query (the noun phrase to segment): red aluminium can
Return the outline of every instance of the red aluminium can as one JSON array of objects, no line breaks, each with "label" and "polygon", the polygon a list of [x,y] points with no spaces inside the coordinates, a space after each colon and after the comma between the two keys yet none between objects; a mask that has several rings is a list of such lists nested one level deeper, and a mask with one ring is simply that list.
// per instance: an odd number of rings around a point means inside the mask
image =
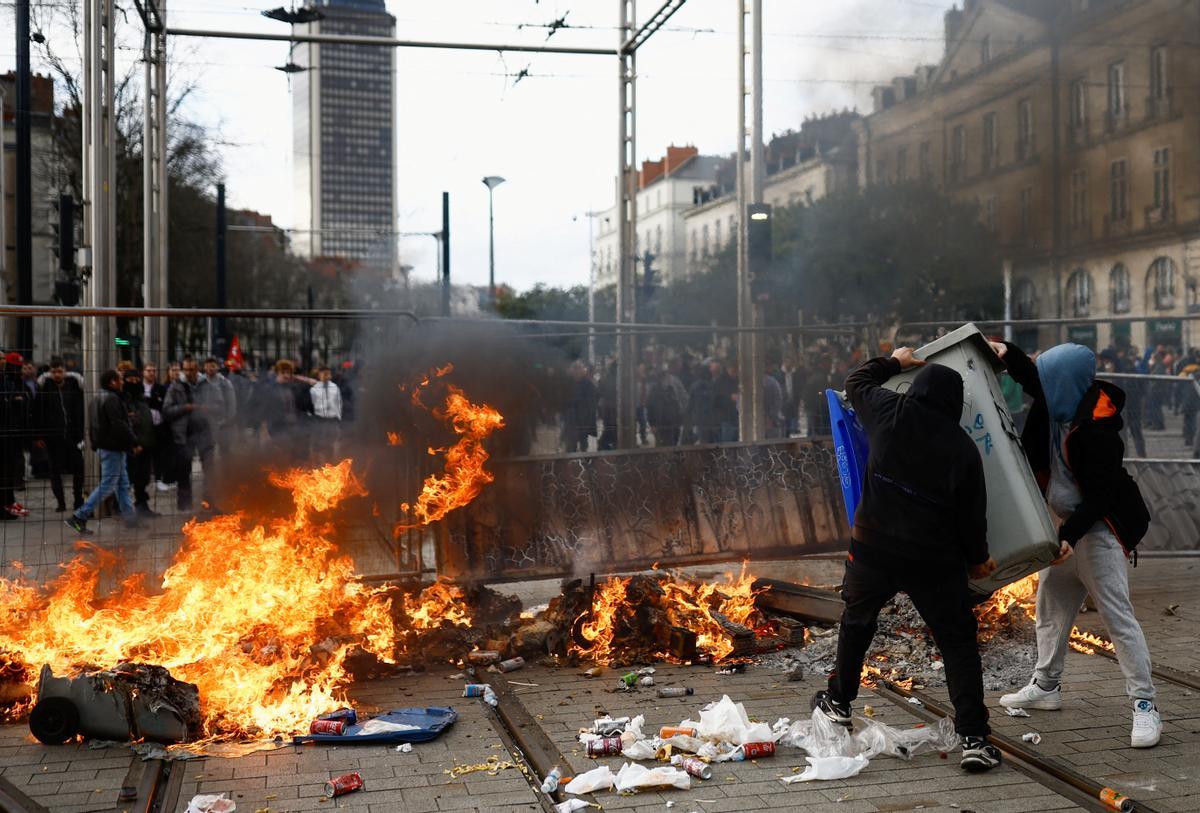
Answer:
[{"label": "red aluminium can", "polygon": [[342,719],[318,719],[310,722],[310,734],[322,734],[343,735],[347,726],[346,720]]},{"label": "red aluminium can", "polygon": [[361,776],[358,772],[353,772],[332,779],[324,784],[324,793],[329,799],[362,789],[365,785]]},{"label": "red aluminium can", "polygon": [[623,745],[621,737],[612,737],[600,738],[592,740],[587,744],[587,755],[591,757],[618,755],[622,753]]},{"label": "red aluminium can", "polygon": [[763,742],[756,742],[744,743],[742,747],[746,759],[753,759],[761,757],[775,756],[775,743],[768,741]]}]

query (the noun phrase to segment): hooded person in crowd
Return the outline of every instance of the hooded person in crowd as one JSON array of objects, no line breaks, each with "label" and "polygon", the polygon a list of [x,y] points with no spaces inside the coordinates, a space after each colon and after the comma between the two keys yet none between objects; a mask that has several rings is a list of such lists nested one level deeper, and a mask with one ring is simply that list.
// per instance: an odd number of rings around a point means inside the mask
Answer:
[{"label": "hooded person in crowd", "polygon": [[869,436],[869,457],[862,497],[856,512],[842,589],[844,604],[835,666],[826,691],[817,692],[812,704],[836,724],[851,726],[851,703],[857,697],[864,658],[874,636],[880,611],[899,592],[905,592],[930,629],[943,658],[950,697],[955,709],[955,729],[963,739],[961,768],[980,772],[1000,765],[1000,752],[986,741],[990,731],[985,703],[976,624],[968,578],[986,578],[996,567],[988,552],[986,515],[987,501],[982,461],[975,444],[960,427],[963,404],[963,380],[953,369],[934,364],[923,366],[904,396],[881,386],[904,370],[923,365],[910,348],[898,348],[889,358],[870,359],[846,378],[845,392]]},{"label": "hooded person in crowd", "polygon": [[1076,344],[1058,345],[1039,355],[1036,364],[1012,343],[991,344],[1011,374],[1033,400],[1021,442],[1053,514],[1059,521],[1060,557],[1040,574],[1036,606],[1038,658],[1030,684],[1019,691],[1002,696],[999,703],[1008,708],[1057,710],[1062,708],[1061,680],[1071,631],[1084,598],[1090,594],[1113,642],[1133,707],[1132,748],[1154,747],[1161,738],[1161,718],[1156,706],[1149,650],[1129,596],[1127,561],[1149,526],[1149,514],[1135,481],[1123,468],[1124,444],[1121,438],[1124,392],[1112,383],[1096,380],[1096,357],[1090,349]]},{"label": "hooded person in crowd", "polygon": [[43,444],[47,451],[51,489],[56,501],[56,512],[67,511],[63,481],[63,473],[69,474],[72,479],[72,508],[77,509],[83,504],[85,429],[85,397],[83,388],[77,378],[67,375],[63,358],[55,357],[51,359],[49,374],[39,386],[37,405],[39,442]]}]

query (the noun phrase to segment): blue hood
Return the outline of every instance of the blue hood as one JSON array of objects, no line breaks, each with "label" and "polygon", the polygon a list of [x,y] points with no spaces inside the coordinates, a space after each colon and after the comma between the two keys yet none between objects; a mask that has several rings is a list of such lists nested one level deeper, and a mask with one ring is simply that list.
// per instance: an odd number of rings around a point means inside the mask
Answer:
[{"label": "blue hood", "polygon": [[1050,418],[1057,423],[1067,423],[1073,419],[1085,394],[1095,381],[1096,359],[1092,350],[1081,345],[1068,343],[1053,347],[1038,356],[1036,363],[1040,381],[1045,395]]}]

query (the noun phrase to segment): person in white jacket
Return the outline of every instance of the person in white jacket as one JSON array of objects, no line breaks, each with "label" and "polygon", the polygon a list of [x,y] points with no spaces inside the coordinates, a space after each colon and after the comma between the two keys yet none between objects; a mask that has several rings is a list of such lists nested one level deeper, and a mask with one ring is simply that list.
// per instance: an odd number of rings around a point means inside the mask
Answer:
[{"label": "person in white jacket", "polygon": [[310,388],[310,393],[316,425],[314,434],[315,448],[318,457],[322,459],[332,459],[335,455],[342,415],[342,399],[340,389],[332,380],[332,371],[327,365],[318,369],[318,381]]}]

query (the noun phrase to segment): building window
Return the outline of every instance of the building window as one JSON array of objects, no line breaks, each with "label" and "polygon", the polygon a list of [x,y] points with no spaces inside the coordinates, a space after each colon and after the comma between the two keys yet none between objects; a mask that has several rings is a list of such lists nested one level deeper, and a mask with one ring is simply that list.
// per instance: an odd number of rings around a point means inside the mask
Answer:
[{"label": "building window", "polygon": [[654,246],[654,254],[659,257],[661,257],[662,241],[662,228],[661,224],[656,226]]},{"label": "building window", "polygon": [[984,202],[984,224],[989,232],[996,233],[998,228],[998,197],[994,195],[988,197]]},{"label": "building window", "polygon": [[706,223],[702,228],[701,232],[702,234],[702,256],[706,258],[710,255],[709,228]]},{"label": "building window", "polygon": [[1155,46],[1150,53],[1150,97],[1153,102],[1162,102],[1168,97],[1167,72],[1167,51],[1165,46]]},{"label": "building window", "polygon": [[699,242],[697,230],[694,227],[691,232],[691,249],[690,254],[691,264],[696,267],[699,257]]},{"label": "building window", "polygon": [[1124,222],[1128,216],[1128,187],[1127,162],[1124,158],[1112,162],[1110,169],[1110,221],[1115,222]]},{"label": "building window", "polygon": [[1020,189],[1020,229],[1021,237],[1027,241],[1032,238],[1032,232],[1034,197],[1034,189],[1031,185]]},{"label": "building window", "polygon": [[919,151],[919,164],[920,180],[927,182],[932,182],[933,174],[931,155],[931,145],[929,141],[925,141],[920,144]]},{"label": "building window", "polygon": [[965,126],[959,125],[952,130],[952,149],[950,167],[951,180],[963,180],[966,161],[966,143]]},{"label": "building window", "polygon": [[907,147],[902,147],[897,150],[896,159],[896,182],[904,182],[907,178]]},{"label": "building window", "polygon": [[1032,319],[1037,318],[1037,307],[1035,287],[1030,279],[1026,278],[1018,279],[1014,288],[1013,298],[1014,318],[1019,319]]},{"label": "building window", "polygon": [[1086,170],[1076,170],[1071,173],[1070,179],[1071,193],[1071,213],[1070,224],[1073,230],[1086,227],[1088,219],[1087,174]]},{"label": "building window", "polygon": [[1108,80],[1107,91],[1108,105],[1107,118],[1110,129],[1118,125],[1123,119],[1127,111],[1125,79],[1125,66],[1122,61],[1109,65],[1107,74]]},{"label": "building window", "polygon": [[1129,271],[1123,263],[1117,263],[1110,272],[1110,306],[1113,314],[1121,314],[1128,313],[1131,309],[1131,279]]},{"label": "building window", "polygon": [[1072,272],[1068,279],[1067,286],[1067,298],[1071,312],[1074,317],[1085,317],[1089,315],[1092,296],[1092,284],[1091,275],[1084,268],[1078,268]]},{"label": "building window", "polygon": [[1087,106],[1086,85],[1084,79],[1076,79],[1070,83],[1069,112],[1070,124],[1073,129],[1081,129],[1086,126],[1087,114]]},{"label": "building window", "polygon": [[1018,160],[1026,160],[1034,155],[1034,134],[1032,101],[1028,99],[1023,99],[1018,102],[1017,121],[1017,154]]},{"label": "building window", "polygon": [[1154,150],[1153,157],[1154,184],[1153,201],[1153,207],[1160,215],[1164,215],[1169,210],[1171,201],[1170,182],[1170,150],[1166,147]]},{"label": "building window", "polygon": [[995,113],[988,113],[983,116],[983,144],[982,167],[985,172],[997,167],[998,149]]},{"label": "building window", "polygon": [[714,222],[714,240],[715,246],[718,251],[723,247],[722,232],[722,224],[719,219]]},{"label": "building window", "polygon": [[1175,263],[1168,257],[1159,257],[1151,264],[1148,274],[1147,284],[1151,289],[1151,298],[1156,310],[1168,310],[1174,307],[1175,301]]},{"label": "building window", "polygon": [[991,44],[989,35],[985,35],[981,40],[980,45],[980,64],[987,64],[991,58]]}]

